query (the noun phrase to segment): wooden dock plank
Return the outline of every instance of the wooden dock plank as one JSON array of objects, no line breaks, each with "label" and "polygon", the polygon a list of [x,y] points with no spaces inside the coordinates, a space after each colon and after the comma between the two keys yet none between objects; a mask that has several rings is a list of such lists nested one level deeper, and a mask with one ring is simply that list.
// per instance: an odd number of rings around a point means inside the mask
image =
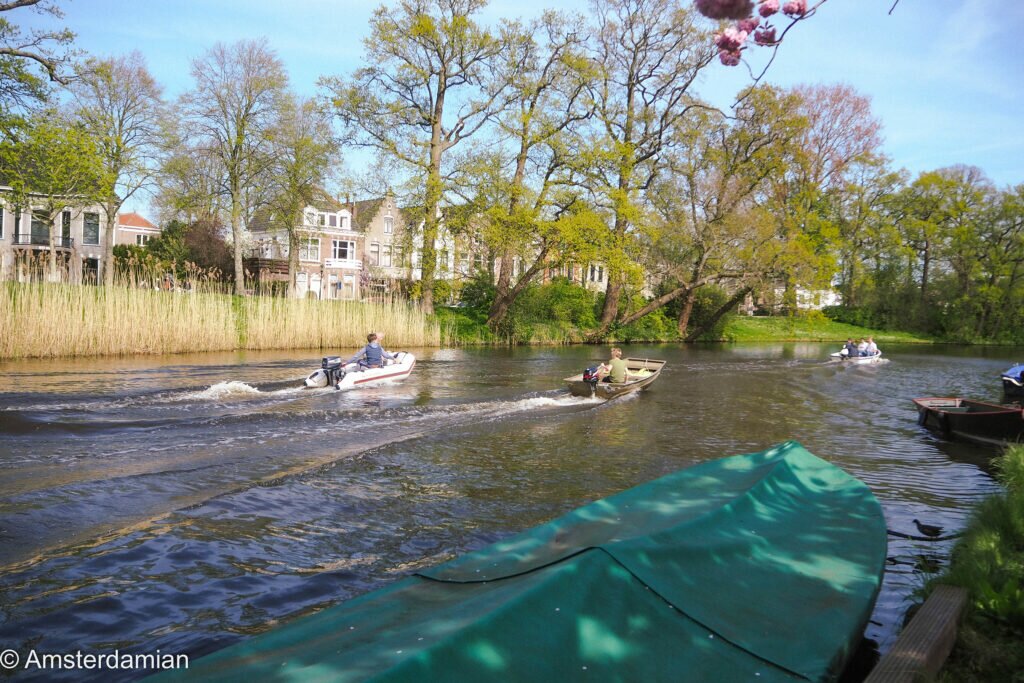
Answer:
[{"label": "wooden dock plank", "polygon": [[867,678],[864,683],[914,683],[933,680],[948,656],[955,642],[959,619],[967,602],[967,590],[962,588],[943,585],[936,588],[899,636],[891,651],[885,655]]}]

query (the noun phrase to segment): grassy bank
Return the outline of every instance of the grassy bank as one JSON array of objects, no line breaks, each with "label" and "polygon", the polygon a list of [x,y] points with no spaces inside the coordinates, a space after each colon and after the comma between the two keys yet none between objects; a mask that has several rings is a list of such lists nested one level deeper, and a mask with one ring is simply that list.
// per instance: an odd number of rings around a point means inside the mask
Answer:
[{"label": "grassy bank", "polygon": [[[849,338],[859,339],[872,335],[878,344],[893,343],[928,343],[932,341],[909,333],[874,330],[832,321],[819,314],[793,317],[764,317],[732,316],[725,323],[717,341],[730,342],[763,342],[810,341],[843,343]],[[436,319],[450,334],[450,338],[461,345],[508,344],[508,338],[497,335],[485,326],[485,316],[468,309],[437,308]],[[531,321],[526,329],[514,330],[518,335],[517,343],[536,344],[564,344],[585,342],[589,331],[579,329],[566,321],[550,321]],[[674,325],[658,324],[616,330],[608,337],[607,342],[679,342]]]},{"label": "grassy bank", "polygon": [[180,352],[304,348],[342,349],[363,345],[368,331],[385,330],[389,347],[438,346],[444,341],[439,324],[428,319],[415,308],[403,303],[383,304],[307,299],[300,300],[265,297],[236,297],[209,291],[172,292],[130,287],[99,287],[43,283],[25,284],[7,282],[0,287],[0,359],[39,357],[176,353]]},{"label": "grassy bank", "polygon": [[722,341],[737,342],[791,341],[845,342],[848,338],[859,339],[872,336],[877,343],[925,343],[931,340],[907,333],[869,329],[832,321],[820,314],[790,317],[762,317],[734,316],[726,324]]},{"label": "grassy bank", "polygon": [[949,569],[931,584],[945,583],[965,587],[970,595],[967,615],[958,635],[958,640],[940,678],[948,683],[963,681],[1024,681],[1024,577],[1024,445],[1012,445],[996,463],[999,479],[1007,490],[983,501],[975,510],[963,536],[954,548]]}]

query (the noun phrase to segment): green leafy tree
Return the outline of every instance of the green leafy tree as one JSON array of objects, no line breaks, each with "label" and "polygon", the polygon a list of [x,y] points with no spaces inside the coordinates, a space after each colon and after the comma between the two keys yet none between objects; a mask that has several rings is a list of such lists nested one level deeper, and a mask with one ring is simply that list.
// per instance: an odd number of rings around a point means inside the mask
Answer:
[{"label": "green leafy tree", "polygon": [[695,110],[677,127],[675,143],[669,155],[669,169],[648,193],[658,218],[645,266],[663,285],[657,297],[619,319],[624,326],[672,302],[680,302],[676,309],[678,335],[685,336],[701,289],[716,283],[732,283],[746,292],[772,276],[778,251],[772,245],[774,234],[757,207],[771,176],[781,172],[789,162],[792,142],[802,131],[800,118],[792,115],[797,102],[796,97],[764,86],[745,95],[731,120],[711,110]]},{"label": "green leafy tree", "polygon": [[290,96],[284,100],[278,122],[273,132],[272,145],[274,162],[270,169],[268,180],[268,199],[266,209],[269,221],[288,236],[289,252],[289,296],[299,297],[296,279],[299,265],[300,231],[303,210],[313,202],[328,176],[338,151],[337,144],[332,134],[329,117],[315,102]]},{"label": "green leafy tree", "polygon": [[196,87],[181,98],[185,148],[203,159],[199,163],[185,164],[189,170],[210,174],[198,186],[223,197],[227,221],[230,226],[234,256],[235,294],[245,294],[244,268],[242,259],[246,224],[264,202],[268,173],[273,163],[272,134],[287,84],[287,77],[282,63],[264,41],[241,41],[231,45],[218,44],[191,65]]},{"label": "green leafy tree", "polygon": [[114,271],[112,260],[117,215],[126,201],[151,184],[158,167],[158,156],[164,137],[162,90],[149,73],[140,53],[134,52],[128,56],[101,60],[93,58],[86,61],[71,89],[75,99],[75,116],[96,142],[105,172],[106,183],[102,193],[106,214],[103,267],[105,285],[113,285]]},{"label": "green leafy tree", "polygon": [[709,34],[698,27],[693,9],[679,0],[596,0],[593,4],[595,25],[588,45],[597,76],[591,94],[595,111],[591,153],[580,157],[581,165],[587,169],[589,186],[613,218],[604,258],[609,274],[598,334],[604,334],[616,319],[627,273],[639,278],[634,241],[649,228],[649,214],[644,195],[666,169],[666,152],[671,145],[676,128],[694,108],[705,106],[691,93],[698,76],[714,57]]},{"label": "green leafy tree", "polygon": [[0,142],[0,175],[12,189],[12,203],[15,207],[28,208],[45,222],[50,231],[48,270],[51,281],[58,279],[58,270],[56,244],[60,237],[60,226],[57,219],[65,209],[85,207],[96,202],[109,182],[98,154],[96,142],[82,126],[69,122],[53,110],[44,110],[30,118],[17,137]]},{"label": "green leafy tree", "polygon": [[503,72],[501,56],[516,38],[505,31],[494,34],[473,20],[485,6],[485,0],[401,0],[392,6],[379,6],[371,20],[370,35],[365,41],[364,67],[356,71],[352,79],[326,78],[321,81],[343,126],[347,143],[376,150],[382,157],[397,160],[421,178],[423,217],[421,271],[421,309],[432,313],[441,203],[446,191],[446,157],[452,148],[478,132],[496,112],[507,106],[508,72]]},{"label": "green leafy tree", "polygon": [[32,107],[46,101],[49,94],[49,83],[67,84],[69,80],[67,69],[71,59],[70,47],[75,35],[68,29],[51,31],[35,30],[25,30],[15,22],[13,10],[33,11],[59,18],[63,15],[56,3],[51,0],[10,0],[0,3],[0,124],[6,129],[10,124],[10,117],[17,111]]}]

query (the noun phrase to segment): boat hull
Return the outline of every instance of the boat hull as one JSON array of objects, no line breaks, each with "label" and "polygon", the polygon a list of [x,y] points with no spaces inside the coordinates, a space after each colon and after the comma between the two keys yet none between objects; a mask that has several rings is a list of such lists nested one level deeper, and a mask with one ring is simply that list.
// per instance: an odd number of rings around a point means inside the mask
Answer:
[{"label": "boat hull", "polygon": [[192,662],[188,670],[162,673],[157,679],[268,681],[300,680],[455,681],[693,680],[698,681],[818,681],[835,679],[861,638],[879,589],[886,559],[886,527],[881,508],[868,487],[791,441],[763,452],[717,460],[683,470],[585,506],[555,520],[472,553]]},{"label": "boat hull", "polygon": [[[416,360],[413,354],[405,352],[398,352],[394,363],[381,368],[365,369],[360,369],[357,364],[350,364],[345,367],[346,372],[337,384],[337,389],[350,389],[390,381],[400,381],[406,379],[414,369]],[[330,378],[327,372],[321,368],[308,375],[304,384],[308,388],[326,388],[330,383]]]},{"label": "boat hull", "polygon": [[936,431],[947,438],[956,437],[978,442],[999,444],[1024,440],[1024,411],[1020,407],[1007,406],[953,397],[914,399],[918,414],[918,423]]},{"label": "boat hull", "polygon": [[[658,377],[666,362],[661,360],[630,358],[625,359],[627,367],[627,381],[623,383],[599,382],[589,382],[584,380],[582,373],[565,379],[566,385],[572,395],[582,397],[596,397],[604,399],[609,399],[622,395],[642,390],[651,385]],[[642,372],[646,374],[633,374]]]},{"label": "boat hull", "polygon": [[1008,397],[1024,397],[1024,365],[1017,365],[1004,372],[1001,377],[1004,394]]},{"label": "boat hull", "polygon": [[853,364],[870,364],[882,362],[882,354],[880,352],[872,356],[855,356],[851,357],[837,352],[830,354],[830,357],[835,360],[840,360],[844,363]]}]

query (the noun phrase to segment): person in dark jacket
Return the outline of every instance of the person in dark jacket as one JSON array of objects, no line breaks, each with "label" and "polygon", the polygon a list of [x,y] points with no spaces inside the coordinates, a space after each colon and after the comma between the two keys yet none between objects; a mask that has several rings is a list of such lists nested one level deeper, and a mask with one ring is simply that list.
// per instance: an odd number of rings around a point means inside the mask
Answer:
[{"label": "person in dark jacket", "polygon": [[367,335],[367,343],[363,349],[345,362],[346,365],[358,361],[361,369],[374,368],[379,368],[384,366],[384,359],[392,360],[396,356],[384,350],[380,344],[379,340],[384,335],[372,332]]}]

